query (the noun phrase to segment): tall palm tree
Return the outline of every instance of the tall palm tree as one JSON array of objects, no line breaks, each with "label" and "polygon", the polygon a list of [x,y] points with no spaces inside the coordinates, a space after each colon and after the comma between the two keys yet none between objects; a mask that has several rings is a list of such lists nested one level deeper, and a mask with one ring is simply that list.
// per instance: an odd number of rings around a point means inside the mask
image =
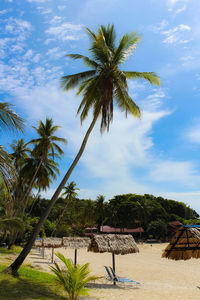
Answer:
[{"label": "tall palm tree", "polygon": [[[57,176],[55,175],[59,174],[58,163],[53,160],[53,159],[49,158],[42,162],[40,169],[39,169],[35,178],[34,186],[37,190],[38,188],[38,193],[42,190],[47,190],[52,182],[52,180],[55,180]],[[21,176],[25,179],[26,183],[28,178],[29,179],[33,177],[39,164],[40,158],[28,157],[25,161],[24,165],[21,171]],[[28,203],[22,203],[23,207],[22,212],[23,215],[25,211]],[[36,200],[37,202],[37,197],[36,197],[32,204],[29,214],[31,212],[35,203]]]},{"label": "tall palm tree", "polygon": [[52,233],[52,237],[54,233],[55,232],[58,225],[62,219],[69,204],[71,202],[78,196],[78,193],[75,191],[79,191],[81,189],[77,188],[76,189],[76,184],[73,180],[72,182],[68,183],[66,187],[64,187],[64,193],[60,196],[65,196],[65,201],[66,203],[64,209],[63,208],[62,212],[57,221],[56,224],[54,231]]},{"label": "tall palm tree", "polygon": [[53,125],[53,120],[48,118],[46,118],[46,122],[44,124],[41,120],[39,123],[39,126],[34,128],[37,132],[39,136],[38,138],[34,139],[33,139],[27,144],[31,144],[35,146],[31,153],[33,157],[38,158],[38,164],[33,175],[26,192],[24,196],[22,201],[24,204],[23,214],[27,205],[28,199],[28,197],[34,185],[36,178],[37,175],[43,163],[48,160],[50,155],[54,160],[55,155],[56,156],[60,156],[64,154],[63,150],[60,147],[57,143],[58,142],[67,143],[67,140],[63,138],[57,137],[55,134],[56,132],[60,127],[56,125]]},{"label": "tall palm tree", "polygon": [[127,79],[143,79],[154,85],[160,85],[160,79],[155,73],[150,72],[123,71],[118,67],[124,63],[136,47],[140,39],[135,32],[130,34],[126,34],[122,37],[117,46],[116,45],[114,26],[107,25],[107,28],[103,26],[99,27],[97,34],[88,29],[87,30],[92,42],[90,49],[91,57],[92,58],[78,54],[68,54],[73,59],[82,59],[84,63],[88,65],[92,70],[62,77],[62,86],[64,90],[68,90],[77,86],[79,87],[78,94],[83,95],[83,99],[78,109],[82,123],[85,119],[91,109],[93,113],[93,118],[84,138],[79,151],[71,165],[51,199],[45,211],[32,233],[27,243],[21,253],[17,258],[5,272],[11,272],[15,274],[22,263],[28,254],[42,225],[48,216],[53,206],[79,160],[84,150],[90,134],[98,118],[101,117],[101,132],[105,129],[109,130],[109,126],[113,116],[113,112],[114,98],[117,105],[125,114],[129,113],[136,117],[140,117],[140,109],[131,98],[128,92],[128,86]]}]

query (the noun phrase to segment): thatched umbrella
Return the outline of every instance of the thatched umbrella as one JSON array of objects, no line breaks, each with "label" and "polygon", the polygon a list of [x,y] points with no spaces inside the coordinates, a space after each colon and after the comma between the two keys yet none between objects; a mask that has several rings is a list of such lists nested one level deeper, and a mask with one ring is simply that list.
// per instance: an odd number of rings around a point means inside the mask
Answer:
[{"label": "thatched umbrella", "polygon": [[110,234],[102,234],[100,235],[96,235],[91,239],[91,243],[88,247],[88,251],[94,252],[97,253],[97,252],[101,253],[108,252],[112,253],[112,260],[114,272],[115,270],[115,254],[120,254],[122,255],[139,252],[139,250],[136,244],[132,235],[128,235]]},{"label": "thatched umbrella", "polygon": [[86,237],[63,237],[62,239],[62,243],[63,247],[68,248],[75,249],[74,260],[74,265],[78,264],[77,263],[77,249],[82,248],[87,248],[90,242],[90,238]]},{"label": "thatched umbrella", "polygon": [[43,239],[43,243],[42,244],[43,248],[52,248],[52,262],[53,264],[54,248],[58,248],[62,247],[62,239],[60,238],[52,237],[48,237]]},{"label": "thatched umbrella", "polygon": [[186,260],[192,258],[200,258],[200,226],[196,225],[197,226],[194,225],[190,226],[181,226],[177,231],[164,251],[162,255],[162,257],[169,258],[167,259],[182,260]]}]

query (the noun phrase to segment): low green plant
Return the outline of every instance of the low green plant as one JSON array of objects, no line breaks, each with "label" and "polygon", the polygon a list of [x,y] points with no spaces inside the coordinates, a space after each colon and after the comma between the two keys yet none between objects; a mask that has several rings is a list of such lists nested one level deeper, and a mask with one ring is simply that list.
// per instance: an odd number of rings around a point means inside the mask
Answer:
[{"label": "low green plant", "polygon": [[78,264],[74,266],[71,260],[66,258],[60,253],[56,253],[56,256],[64,263],[65,267],[61,269],[57,263],[55,263],[55,267],[51,266],[51,269],[57,277],[57,282],[62,285],[68,294],[69,300],[77,300],[82,296],[88,295],[89,289],[85,287],[87,283],[88,283],[97,279],[99,279],[99,277],[93,276],[89,276],[90,272],[89,267],[89,263],[87,263],[82,266]]}]

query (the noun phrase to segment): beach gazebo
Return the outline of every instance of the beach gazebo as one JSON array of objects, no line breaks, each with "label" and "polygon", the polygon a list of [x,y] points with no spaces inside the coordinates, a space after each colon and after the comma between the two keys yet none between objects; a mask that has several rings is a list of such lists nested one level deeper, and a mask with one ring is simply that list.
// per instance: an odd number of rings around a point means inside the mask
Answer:
[{"label": "beach gazebo", "polygon": [[186,226],[181,226],[177,231],[165,249],[162,255],[162,257],[175,260],[187,260],[191,258],[200,258],[200,225],[188,225]]},{"label": "beach gazebo", "polygon": [[132,235],[109,234],[102,234],[100,235],[96,235],[91,239],[91,243],[88,247],[88,251],[99,253],[109,252],[112,253],[112,261],[114,272],[115,270],[115,254],[118,255],[120,254],[123,255],[140,252],[137,245]]},{"label": "beach gazebo", "polygon": [[87,248],[88,247],[90,242],[90,238],[86,237],[63,237],[62,240],[62,245],[64,248],[68,248],[75,249],[74,258],[74,265],[78,264],[77,263],[77,249],[83,248]]},{"label": "beach gazebo", "polygon": [[53,263],[54,254],[54,250],[55,248],[59,248],[62,247],[62,240],[61,238],[51,237],[46,237],[48,238],[43,238],[42,247],[45,248],[52,248],[52,257],[51,262]]}]

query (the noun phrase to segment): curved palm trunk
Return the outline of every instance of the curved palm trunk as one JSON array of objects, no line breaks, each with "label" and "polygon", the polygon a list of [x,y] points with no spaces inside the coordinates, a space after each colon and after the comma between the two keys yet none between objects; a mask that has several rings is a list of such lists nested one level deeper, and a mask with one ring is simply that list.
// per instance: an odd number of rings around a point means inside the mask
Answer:
[{"label": "curved palm trunk", "polygon": [[25,210],[27,206],[28,202],[28,198],[32,189],[37,175],[42,163],[42,159],[41,159],[32,178],[27,190],[22,200],[22,203],[26,202],[25,203],[23,207],[22,213],[22,217],[24,216]]},{"label": "curved palm trunk", "polygon": [[39,232],[41,227],[48,216],[58,197],[70,176],[73,170],[78,162],[84,151],[87,141],[92,130],[97,120],[98,116],[98,113],[93,119],[92,123],[87,131],[80,148],[79,151],[71,165],[61,182],[51,199],[45,211],[41,217],[38,223],[33,230],[29,239],[22,251],[16,259],[8,268],[3,271],[5,273],[10,273],[14,275],[16,274],[19,268],[29,253]]}]

